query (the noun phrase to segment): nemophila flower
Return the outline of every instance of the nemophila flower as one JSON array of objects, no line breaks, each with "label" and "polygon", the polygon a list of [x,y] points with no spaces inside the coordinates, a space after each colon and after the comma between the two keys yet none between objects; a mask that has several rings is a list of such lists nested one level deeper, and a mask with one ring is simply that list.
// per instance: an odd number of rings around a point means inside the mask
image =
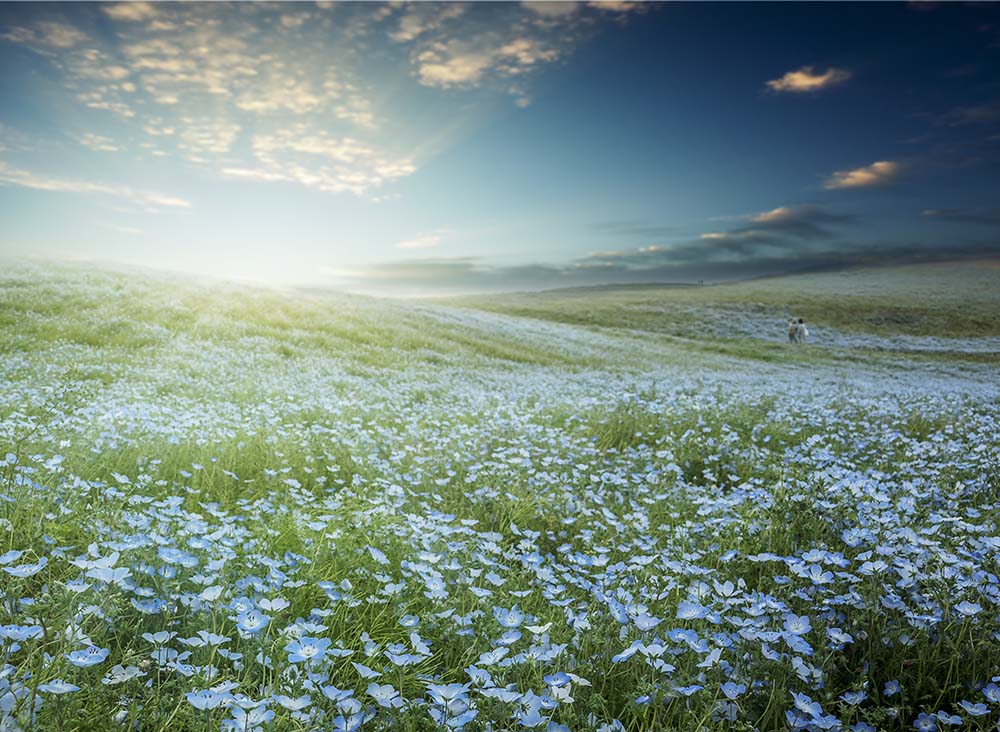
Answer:
[{"label": "nemophila flower", "polygon": [[635,617],[633,620],[637,628],[644,631],[654,629],[662,620],[644,613]]},{"label": "nemophila flower", "polygon": [[377,678],[383,674],[363,664],[351,661],[351,664],[361,676],[362,678],[367,679]]},{"label": "nemophila flower", "polygon": [[709,613],[709,609],[696,602],[684,601],[679,603],[676,615],[678,619],[692,620],[705,618]]},{"label": "nemophila flower", "polygon": [[240,612],[236,619],[236,627],[242,633],[250,635],[255,635],[266,628],[270,622],[271,618],[256,610],[251,609],[244,612]]},{"label": "nemophila flower", "polygon": [[933,732],[938,729],[936,716],[925,713],[920,713],[913,724],[913,728],[919,732]]},{"label": "nemophila flower", "polygon": [[983,687],[982,692],[987,701],[994,704],[1000,703],[1000,687],[995,683],[992,682]]},{"label": "nemophila flower", "polygon": [[493,610],[494,617],[501,626],[507,628],[515,628],[521,625],[524,619],[524,615],[516,604],[512,608],[508,609],[500,607],[494,607]]},{"label": "nemophila flower", "polygon": [[276,702],[284,708],[290,711],[299,711],[308,707],[312,704],[311,697],[307,694],[294,698],[279,694],[273,697]]},{"label": "nemophila flower", "polygon": [[228,695],[217,692],[211,689],[205,689],[195,692],[189,692],[185,693],[185,698],[194,708],[202,711],[214,709],[220,706],[228,699]]},{"label": "nemophila flower", "polygon": [[804,635],[811,631],[811,623],[808,616],[800,616],[790,613],[783,616],[783,624],[786,632],[796,635]]},{"label": "nemophila flower", "polygon": [[276,597],[272,599],[263,598],[258,602],[259,606],[262,610],[270,612],[280,612],[290,606],[290,602],[284,598],[280,597]]},{"label": "nemophila flower", "polygon": [[329,638],[321,638],[303,637],[292,642],[285,646],[289,662],[294,663],[319,661],[324,657],[331,642]]},{"label": "nemophila flower", "polygon": [[62,680],[61,678],[43,683],[38,686],[38,690],[44,693],[56,694],[57,695],[72,693],[80,690],[79,686]]},{"label": "nemophila flower", "polygon": [[687,697],[691,696],[704,688],[704,686],[700,684],[691,684],[693,685],[679,686],[672,686],[673,691],[683,696]]},{"label": "nemophila flower", "polygon": [[81,668],[85,668],[96,665],[104,661],[109,656],[109,649],[107,649],[92,645],[85,649],[77,650],[66,655],[66,658],[74,665]]},{"label": "nemophila flower", "polygon": [[168,605],[160,598],[155,598],[139,600],[135,598],[131,598],[131,603],[135,609],[144,614],[151,615],[155,615],[164,611]]},{"label": "nemophila flower", "polygon": [[195,636],[188,638],[178,638],[178,642],[182,643],[191,647],[217,646],[232,641],[229,637],[217,634],[204,630],[199,630]]},{"label": "nemophila flower", "polygon": [[962,717],[948,713],[944,711],[939,711],[936,716],[941,723],[953,726],[960,726],[964,724]]},{"label": "nemophila flower", "polygon": [[798,693],[793,693],[794,705],[797,710],[811,718],[819,717],[822,713],[822,708],[820,704],[814,701],[806,694]]},{"label": "nemophila flower", "polygon": [[38,561],[32,564],[26,564],[15,566],[6,566],[0,567],[5,572],[15,577],[22,578],[33,576],[42,570],[48,563],[48,557],[41,557]]},{"label": "nemophila flower", "polygon": [[965,712],[973,716],[983,716],[988,714],[991,712],[985,703],[973,703],[963,699],[959,704]]},{"label": "nemophila flower", "polygon": [[852,636],[838,628],[827,628],[827,634],[833,644],[840,646],[855,642]]},{"label": "nemophila flower", "polygon": [[119,685],[135,678],[140,678],[146,676],[146,673],[135,666],[124,667],[119,664],[114,666],[100,681],[106,685]]},{"label": "nemophila flower", "polygon": [[275,713],[263,706],[256,706],[246,710],[240,706],[231,707],[232,718],[222,722],[224,728],[231,729],[235,732],[257,732],[263,729],[262,725],[273,720]]},{"label": "nemophila flower", "polygon": [[37,639],[42,637],[44,632],[42,627],[38,625],[30,625],[22,626],[13,624],[0,626],[0,638],[2,638],[20,643],[32,639]]},{"label": "nemophila flower", "polygon": [[958,613],[965,617],[973,617],[979,614],[983,609],[981,605],[967,601],[961,601],[955,608]]},{"label": "nemophila flower", "polygon": [[746,685],[729,681],[724,683],[720,687],[720,689],[725,696],[731,700],[735,700],[746,692]]},{"label": "nemophila flower", "polygon": [[884,686],[883,693],[884,696],[889,697],[893,696],[899,693],[901,689],[900,682],[895,679],[886,682]]},{"label": "nemophila flower", "polygon": [[10,564],[18,560],[24,553],[22,550],[9,550],[0,556],[0,565],[5,565]]},{"label": "nemophila flower", "polygon": [[617,719],[613,719],[611,722],[606,722],[596,729],[596,732],[625,732],[626,729],[623,723]]},{"label": "nemophila flower", "polygon": [[499,647],[493,650],[481,653],[478,659],[480,665],[489,667],[499,663],[509,654],[509,648],[505,647]]},{"label": "nemophila flower", "polygon": [[154,645],[164,645],[177,636],[177,632],[167,631],[161,631],[154,633],[143,633],[141,637]]},{"label": "nemophila flower", "polygon": [[402,626],[406,628],[414,628],[420,625],[420,617],[413,615],[405,615],[400,618],[399,623]]},{"label": "nemophila flower", "polygon": [[373,682],[368,685],[366,692],[369,696],[373,698],[378,705],[384,708],[398,708],[402,706],[403,702],[402,698],[398,691],[390,684],[380,685]]},{"label": "nemophila flower", "polygon": [[489,687],[495,685],[491,674],[486,669],[480,669],[475,666],[470,666],[465,669],[466,674],[470,677],[471,682],[478,687]]},{"label": "nemophila flower", "polygon": [[131,570],[124,567],[96,567],[87,570],[85,574],[88,578],[97,580],[105,584],[123,585],[127,579],[131,576]]},{"label": "nemophila flower", "polygon": [[840,696],[840,699],[844,701],[847,705],[855,706],[863,702],[867,697],[867,693],[863,691],[854,691],[846,692]]},{"label": "nemophila flower", "polygon": [[365,715],[359,712],[350,714],[336,716],[333,720],[333,728],[334,732],[356,732],[360,730],[365,720]]}]

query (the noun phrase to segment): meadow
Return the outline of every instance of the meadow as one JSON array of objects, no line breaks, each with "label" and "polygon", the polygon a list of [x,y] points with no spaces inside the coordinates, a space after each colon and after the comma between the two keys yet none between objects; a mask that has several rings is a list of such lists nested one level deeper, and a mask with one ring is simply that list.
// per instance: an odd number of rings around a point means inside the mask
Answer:
[{"label": "meadow", "polygon": [[[411,302],[190,281],[177,276],[49,264],[6,264],[0,278],[0,730],[187,730],[191,731],[518,730],[620,732],[624,730],[996,730],[1000,714],[1000,389],[997,374],[1000,268],[932,267],[778,279],[722,287],[609,289]],[[782,342],[788,316],[806,316],[814,342],[798,347]]]}]

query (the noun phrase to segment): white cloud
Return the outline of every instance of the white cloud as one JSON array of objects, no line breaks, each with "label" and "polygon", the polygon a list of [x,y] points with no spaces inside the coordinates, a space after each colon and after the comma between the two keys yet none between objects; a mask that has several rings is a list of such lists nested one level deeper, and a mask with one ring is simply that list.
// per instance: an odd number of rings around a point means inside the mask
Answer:
[{"label": "white cloud", "polygon": [[219,118],[196,119],[185,117],[180,120],[182,126],[178,134],[179,140],[177,147],[197,156],[208,152],[218,154],[227,152],[232,146],[241,129],[239,124]]},{"label": "white cloud", "polygon": [[586,4],[590,7],[599,10],[622,14],[632,12],[644,12],[649,3],[638,0],[594,0]]},{"label": "white cloud", "polygon": [[268,182],[293,182],[318,191],[330,193],[350,193],[360,196],[385,184],[412,174],[417,168],[408,157],[395,156],[354,138],[335,136],[301,123],[279,130],[255,135],[252,141],[252,149],[257,164],[253,166],[227,166],[222,171],[227,177]]},{"label": "white cloud", "polygon": [[415,3],[408,6],[406,12],[400,19],[397,29],[389,34],[390,39],[398,43],[407,43],[415,40],[426,33],[437,30],[450,21],[462,16],[465,11],[465,5],[458,3]]},{"label": "white cloud", "polygon": [[106,152],[116,152],[122,149],[113,139],[92,133],[86,133],[77,139],[83,146],[95,151]]},{"label": "white cloud", "polygon": [[559,50],[537,39],[526,37],[517,37],[490,45],[488,39],[481,37],[471,42],[457,39],[436,43],[416,56],[418,76],[422,84],[443,88],[473,86],[479,83],[487,71],[503,76],[516,76],[527,72],[539,64],[555,61],[561,55]]},{"label": "white cloud", "polygon": [[412,238],[397,243],[396,247],[402,249],[424,249],[438,247],[443,240],[446,232],[439,230],[440,231],[420,234]]},{"label": "white cloud", "polygon": [[153,3],[137,1],[128,1],[124,2],[116,2],[105,4],[102,8],[103,12],[113,19],[128,22],[138,22],[146,20],[152,20],[158,16],[158,10]]},{"label": "white cloud", "polygon": [[771,210],[752,215],[748,218],[752,221],[758,223],[775,223],[792,220],[796,217],[796,212],[793,208],[786,206],[782,206]]},{"label": "white cloud", "polygon": [[869,165],[850,170],[838,171],[832,174],[823,186],[828,189],[842,189],[868,187],[887,184],[895,180],[903,169],[899,163],[891,161],[878,161]]},{"label": "white cloud", "polygon": [[38,51],[42,51],[50,49],[68,49],[79,45],[87,40],[87,36],[76,28],[65,23],[54,21],[41,21],[30,27],[13,26],[0,36],[0,40],[4,40],[28,46]]},{"label": "white cloud", "polygon": [[850,71],[831,67],[821,73],[815,71],[814,66],[805,66],[796,70],[785,73],[782,77],[766,82],[766,86],[772,91],[777,92],[804,93],[814,92],[846,82],[852,76]]},{"label": "white cloud", "polygon": [[105,195],[126,199],[150,209],[161,207],[172,207],[187,208],[191,206],[191,202],[179,197],[136,189],[129,186],[51,177],[16,168],[0,161],[0,183],[44,191]]}]

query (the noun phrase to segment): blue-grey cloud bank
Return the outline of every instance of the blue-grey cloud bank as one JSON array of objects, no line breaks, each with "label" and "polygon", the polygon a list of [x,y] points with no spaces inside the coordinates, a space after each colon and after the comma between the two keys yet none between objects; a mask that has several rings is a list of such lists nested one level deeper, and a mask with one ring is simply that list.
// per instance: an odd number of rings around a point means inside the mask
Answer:
[{"label": "blue-grey cloud bank", "polygon": [[0,4],[0,254],[118,261],[213,275],[391,293],[520,289],[615,283],[709,281],[854,265],[990,257],[1000,253],[1000,7],[994,4],[865,3],[733,4],[607,2],[206,4],[129,2],[109,4]]}]

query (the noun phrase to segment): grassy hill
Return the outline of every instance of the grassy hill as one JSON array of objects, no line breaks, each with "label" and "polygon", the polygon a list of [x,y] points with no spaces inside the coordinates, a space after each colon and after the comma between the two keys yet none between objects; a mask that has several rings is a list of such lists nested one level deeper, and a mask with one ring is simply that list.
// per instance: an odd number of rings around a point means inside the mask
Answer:
[{"label": "grassy hill", "polygon": [[740,283],[698,286],[644,286],[584,288],[480,297],[470,296],[445,300],[459,306],[575,324],[621,327],[684,336],[699,336],[707,326],[740,313],[753,313],[772,320],[776,331],[789,316],[804,317],[809,323],[850,332],[955,338],[1000,336],[1000,262],[988,261],[929,264],[764,278]]},{"label": "grassy hill", "polygon": [[[220,730],[394,729],[400,732],[558,730],[617,732],[785,729],[789,715],[808,713],[828,728],[905,730],[937,711],[978,731],[996,728],[1000,621],[998,475],[1000,402],[994,367],[851,349],[798,348],[751,339],[690,340],[612,320],[629,311],[615,291],[596,304],[606,320],[599,328],[449,305],[242,287],[149,273],[19,264],[0,273],[0,641],[0,728],[82,732],[107,729]],[[531,297],[580,297],[594,293],[550,293]]]}]

